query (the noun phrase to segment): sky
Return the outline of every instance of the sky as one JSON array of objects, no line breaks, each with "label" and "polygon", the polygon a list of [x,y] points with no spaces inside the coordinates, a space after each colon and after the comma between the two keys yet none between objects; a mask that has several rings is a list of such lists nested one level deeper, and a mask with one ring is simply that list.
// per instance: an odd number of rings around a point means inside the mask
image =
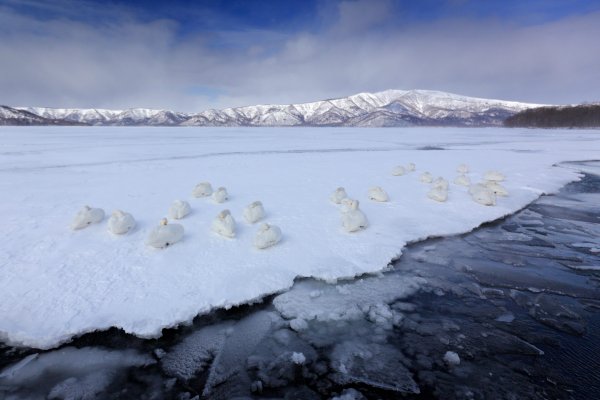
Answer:
[{"label": "sky", "polygon": [[297,1],[221,0],[138,1],[0,0],[0,105],[116,109],[142,107],[191,112],[244,105],[298,103],[391,89],[431,89],[471,96],[549,104],[600,102],[600,0],[301,0]]}]

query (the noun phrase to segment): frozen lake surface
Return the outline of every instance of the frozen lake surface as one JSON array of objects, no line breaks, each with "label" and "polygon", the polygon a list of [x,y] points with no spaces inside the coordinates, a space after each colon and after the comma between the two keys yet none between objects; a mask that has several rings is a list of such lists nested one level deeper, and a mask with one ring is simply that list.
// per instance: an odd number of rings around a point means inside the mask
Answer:
[{"label": "frozen lake surface", "polygon": [[[49,349],[84,333],[116,327],[140,337],[159,337],[164,329],[191,322],[196,315],[249,302],[290,288],[296,278],[313,277],[329,282],[386,270],[390,262],[400,256],[405,245],[429,237],[465,233],[485,222],[508,215],[534,201],[541,193],[551,193],[579,177],[577,165],[555,166],[558,162],[595,159],[600,153],[600,134],[596,131],[472,129],[292,129],[62,128],[0,128],[0,212],[3,217],[0,259],[0,336],[5,343]],[[453,181],[458,163],[468,163],[472,181],[479,182],[486,170],[499,170],[507,176],[505,185],[510,195],[491,208],[471,201],[466,188],[451,183],[448,201],[440,204],[426,197],[429,187],[418,180],[424,170]],[[190,201],[192,213],[180,222],[187,229],[183,241],[165,250],[152,250],[143,244],[147,235],[175,199]],[[106,220],[81,231],[71,231],[68,226],[75,213],[85,204],[111,211],[118,208],[133,214],[139,224],[133,232],[119,238],[106,231]],[[244,206],[260,199],[266,208],[266,221],[279,226],[283,232],[282,243],[263,252],[251,246],[256,227],[245,223],[241,216]],[[367,230],[349,235],[341,229],[339,208],[327,199],[337,186],[344,186],[350,197],[357,198],[370,223]],[[318,294],[320,289],[301,286],[276,303],[285,317],[292,316],[298,322],[324,319],[324,315],[303,315],[294,296]],[[214,187],[226,186],[231,199],[222,205],[191,197],[192,188],[200,181],[210,181]],[[211,220],[226,207],[238,222],[236,239],[224,239],[210,232]],[[391,195],[388,203],[377,203],[367,200],[368,187],[380,185]],[[401,288],[407,296],[432,280],[416,277]],[[415,162],[418,171],[401,176],[391,176],[392,167]],[[394,294],[382,290],[381,303],[387,303]],[[595,265],[576,265],[583,274]],[[369,291],[358,286],[351,293]],[[345,319],[343,308],[337,317]]]},{"label": "frozen lake surface", "polygon": [[[199,396],[214,399],[251,398],[318,399],[342,398],[347,399],[428,399],[591,399],[600,397],[600,274],[595,267],[600,266],[600,176],[586,175],[582,180],[567,185],[555,195],[545,196],[513,215],[463,235],[427,240],[407,246],[402,257],[385,273],[330,284],[310,279],[298,280],[289,291],[265,298],[260,304],[215,311],[196,318],[191,325],[167,330],[159,339],[140,339],[116,329],[83,335],[61,348],[44,352],[31,349],[0,346],[0,399],[86,399],[90,398],[161,399],[189,399]],[[589,171],[598,170],[599,164],[589,163],[576,166]]]}]

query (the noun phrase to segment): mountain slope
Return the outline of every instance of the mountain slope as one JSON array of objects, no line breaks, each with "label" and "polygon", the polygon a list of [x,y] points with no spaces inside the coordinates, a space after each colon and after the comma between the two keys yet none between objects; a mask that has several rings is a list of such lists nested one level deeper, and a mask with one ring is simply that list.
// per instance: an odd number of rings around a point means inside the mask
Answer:
[{"label": "mountain slope", "polygon": [[62,119],[69,121],[93,125],[101,125],[137,126],[152,125],[160,126],[177,125],[189,118],[186,114],[163,110],[153,110],[140,108],[123,110],[93,109],[65,109],[34,107],[18,108],[46,118],[55,119]]},{"label": "mountain slope", "polygon": [[376,93],[362,93],[344,98],[292,105],[261,105],[205,111],[192,116],[181,125],[194,126],[405,126],[416,125],[491,126],[502,125],[503,120],[509,116],[526,109],[539,106],[534,104],[466,97],[443,92],[419,90],[406,91],[390,90]]},{"label": "mountain slope", "polygon": [[260,105],[230,108],[219,110],[213,109],[194,114],[187,114],[164,110],[138,109],[117,110],[95,109],[60,109],[31,107],[18,109],[45,118],[94,125],[143,126],[343,126],[366,127],[403,126],[501,126],[506,118],[518,112],[541,105],[506,101],[474,98],[436,91],[418,90],[405,91],[399,90],[389,90],[376,93],[361,93],[347,97],[307,103],[283,105]]},{"label": "mountain slope", "polygon": [[80,125],[77,123],[60,119],[48,118],[40,116],[28,111],[0,105],[0,125],[76,125]]}]

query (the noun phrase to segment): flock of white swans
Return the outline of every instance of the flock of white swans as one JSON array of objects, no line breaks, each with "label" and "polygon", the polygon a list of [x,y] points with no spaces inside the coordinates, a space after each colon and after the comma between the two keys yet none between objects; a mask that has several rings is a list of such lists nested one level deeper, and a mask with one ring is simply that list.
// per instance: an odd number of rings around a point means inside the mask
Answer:
[{"label": "flock of white swans", "polygon": [[[184,235],[184,228],[181,224],[169,223],[167,218],[163,218],[156,227],[151,230],[146,240],[146,244],[152,247],[159,248],[168,247],[182,239]],[[265,249],[278,243],[282,236],[280,228],[263,222],[259,227],[254,238],[254,245],[259,249]],[[93,208],[85,205],[76,215],[71,225],[71,229],[78,230],[100,222],[104,219],[105,213],[101,208]],[[132,230],[136,224],[135,220],[131,214],[120,210],[115,210],[108,220],[108,230],[114,234],[119,235],[125,234]],[[227,238],[234,238],[236,231],[236,223],[229,210],[225,209],[218,214],[212,222],[211,228],[213,232]],[[202,182],[195,187],[192,193],[194,197],[209,197],[216,203],[223,203],[228,200],[227,188],[221,187],[213,191],[211,184],[207,182]],[[247,206],[243,212],[243,217],[248,223],[253,224],[265,218],[265,212],[261,201],[255,201]],[[175,200],[168,210],[168,217],[177,220],[185,218],[191,211],[191,205],[185,200]]]},{"label": "flock of white swans", "polygon": [[[495,206],[497,196],[508,196],[508,191],[499,183],[505,180],[505,176],[497,171],[485,172],[483,182],[471,184],[468,165],[462,164],[457,167],[458,176],[454,179],[454,184],[468,187],[470,196],[475,202],[487,206]],[[368,224],[366,216],[359,208],[359,201],[349,197],[343,187],[339,187],[331,194],[330,199],[333,203],[340,205],[342,227],[347,232],[354,232],[367,228]],[[181,240],[184,235],[184,227],[180,224],[168,222],[167,218],[163,218],[147,237],[146,244],[156,248],[165,248]],[[281,241],[282,233],[279,227],[263,222],[259,227],[254,238],[254,246],[259,249],[265,249],[275,245]],[[420,176],[420,181],[431,186],[427,196],[431,199],[441,203],[448,199],[449,182],[441,177],[435,178],[428,172],[423,172]],[[131,214],[120,210],[115,210],[108,220],[108,230],[117,235],[127,234],[137,223]],[[236,223],[229,210],[225,209],[212,220],[211,231],[226,238],[235,238]],[[71,229],[78,230],[102,221],[105,215],[103,209],[84,206],[76,215],[71,225]],[[223,186],[214,191],[209,182],[203,182],[196,185],[191,194],[196,198],[209,197],[216,203],[221,204],[228,200],[227,190]],[[253,224],[265,218],[265,211],[261,201],[255,201],[244,208],[243,217],[249,224]],[[168,217],[177,220],[184,218],[191,212],[190,204],[183,200],[175,200],[168,211]],[[381,187],[376,186],[368,189],[368,199],[379,202],[389,202],[389,196]],[[415,163],[410,163],[406,166],[397,166],[393,168],[392,175],[401,176],[416,170]]]}]

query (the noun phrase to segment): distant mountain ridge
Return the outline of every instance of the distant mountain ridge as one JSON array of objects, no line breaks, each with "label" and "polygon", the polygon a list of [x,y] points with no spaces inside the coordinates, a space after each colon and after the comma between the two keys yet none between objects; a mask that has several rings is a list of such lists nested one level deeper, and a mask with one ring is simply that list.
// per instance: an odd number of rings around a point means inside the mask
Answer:
[{"label": "distant mountain ridge", "polygon": [[0,105],[0,125],[14,125],[18,126],[25,125],[88,125],[86,124],[82,124],[72,121],[66,120],[62,118],[57,119],[49,117],[43,117],[29,111]]},{"label": "distant mountain ridge", "polygon": [[[62,121],[66,124],[80,124],[102,126],[337,126],[360,127],[427,126],[501,126],[506,118],[526,109],[543,106],[538,104],[476,98],[436,91],[422,90],[387,90],[375,93],[361,93],[347,97],[306,103],[283,105],[260,105],[230,108],[220,110],[212,109],[197,113],[181,113],[167,110],[135,109],[119,110],[97,109],[70,109],[31,107],[3,107],[14,111],[28,113],[24,118],[34,124],[45,125],[44,121]],[[7,119],[0,114],[0,124],[6,124]],[[42,118],[36,121],[32,116]]]}]

